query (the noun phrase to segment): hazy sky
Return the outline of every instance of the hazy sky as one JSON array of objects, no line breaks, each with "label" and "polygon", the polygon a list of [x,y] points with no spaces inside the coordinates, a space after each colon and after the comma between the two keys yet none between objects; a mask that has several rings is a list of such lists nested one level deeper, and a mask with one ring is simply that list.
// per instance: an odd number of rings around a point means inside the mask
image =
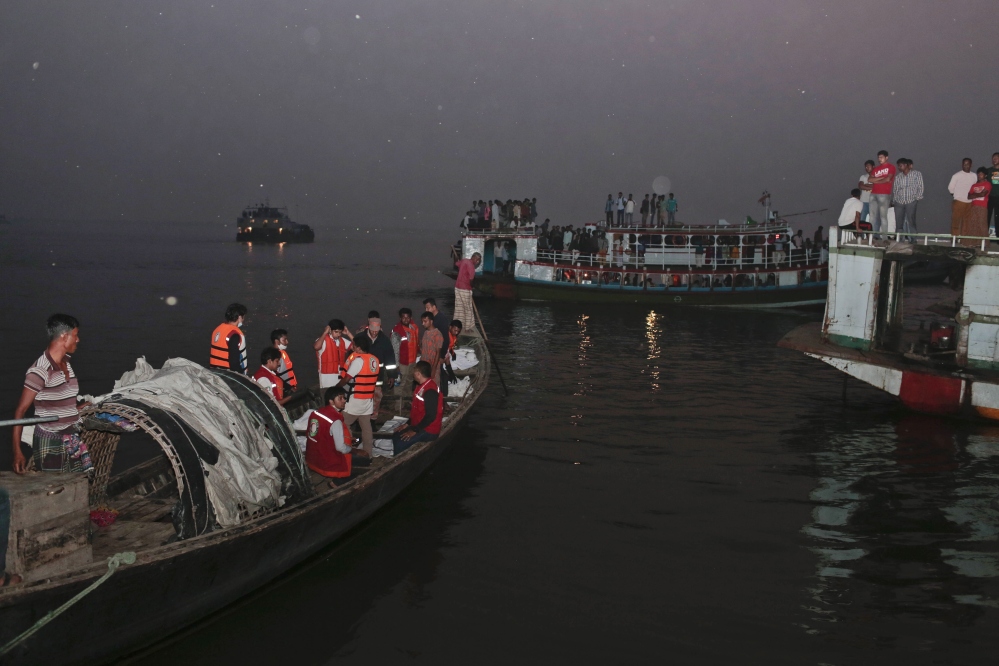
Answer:
[{"label": "hazy sky", "polygon": [[832,220],[869,159],[881,148],[914,160],[929,189],[920,214],[920,227],[940,231],[950,226],[947,182],[965,155],[981,165],[999,148],[999,131],[993,117],[999,101],[995,0],[832,1],[802,0],[623,1],[373,0],[326,2],[256,0],[49,2],[5,0],[0,35],[0,212],[19,218],[122,219],[147,222],[183,219],[231,222],[245,204],[267,196],[315,226],[354,224],[375,227],[416,224],[429,229],[452,229],[472,199],[537,197],[541,215],[561,224],[596,220],[608,192],[645,195],[658,175],[670,178],[685,222],[737,221],[761,211],[755,200],[766,187],[782,213],[831,207],[825,217],[800,218],[806,228]]}]

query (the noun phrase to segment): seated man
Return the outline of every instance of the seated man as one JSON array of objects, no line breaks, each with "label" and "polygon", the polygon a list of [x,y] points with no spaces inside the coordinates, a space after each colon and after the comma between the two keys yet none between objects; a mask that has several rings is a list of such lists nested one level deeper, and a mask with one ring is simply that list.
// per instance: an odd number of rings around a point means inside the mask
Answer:
[{"label": "seated man", "polygon": [[393,451],[396,455],[407,449],[415,443],[435,440],[440,435],[443,414],[444,398],[437,385],[430,376],[432,371],[430,364],[421,360],[415,364],[413,375],[417,386],[414,390],[409,420],[393,437]]},{"label": "seated man", "polygon": [[[333,479],[346,479],[350,477],[352,468],[352,436],[344,421],[342,413],[346,405],[347,399],[345,390],[337,386],[326,389],[324,396],[325,406],[311,413],[308,423],[305,459],[309,469],[323,476]],[[331,480],[331,486],[336,484]]]},{"label": "seated man", "polygon": [[282,357],[280,351],[274,347],[268,347],[261,351],[261,366],[253,376],[255,381],[272,395],[279,404],[283,405],[289,401],[292,396],[284,397],[283,383],[277,372]]}]

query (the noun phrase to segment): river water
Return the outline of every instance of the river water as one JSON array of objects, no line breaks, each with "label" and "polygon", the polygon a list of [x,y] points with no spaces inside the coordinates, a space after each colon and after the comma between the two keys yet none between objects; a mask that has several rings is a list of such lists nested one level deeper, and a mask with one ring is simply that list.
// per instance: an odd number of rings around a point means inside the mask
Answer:
[{"label": "river water", "polygon": [[[505,397],[496,376],[449,455],[391,505],[339,543],[243,601],[133,659],[136,664],[358,663],[557,663],[978,664],[992,661],[999,645],[999,487],[999,429],[908,414],[886,395],[851,380],[844,403],[842,375],[820,363],[775,345],[788,330],[819,315],[479,301],[509,391]],[[274,326],[291,330],[291,354],[306,382],[316,381],[310,344],[331,316],[359,326],[369,309],[379,309],[388,322],[402,305],[417,311],[426,294],[449,300],[446,235],[419,231],[322,229],[314,246],[249,247],[230,242],[233,226],[24,223],[0,227],[1,341],[11,355],[0,371],[0,401],[12,412],[24,371],[44,348],[44,318],[55,310],[80,318],[82,343],[74,361],[83,392],[101,393],[143,353],[156,367],[170,355],[206,361],[209,335],[230,300],[247,303],[251,365]],[[10,469],[6,444],[0,464]]]}]

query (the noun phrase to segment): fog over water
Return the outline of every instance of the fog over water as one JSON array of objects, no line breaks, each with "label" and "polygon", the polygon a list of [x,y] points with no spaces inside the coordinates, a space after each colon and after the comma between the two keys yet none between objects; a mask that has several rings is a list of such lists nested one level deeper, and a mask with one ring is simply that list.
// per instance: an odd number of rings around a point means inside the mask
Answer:
[{"label": "fog over water", "polygon": [[994,3],[983,0],[889,2],[768,0],[764,2],[501,1],[329,2],[239,0],[87,3],[7,0],[0,28],[0,212],[15,218],[178,220],[227,223],[242,205],[267,195],[319,229],[327,225],[451,227],[473,199],[538,197],[541,215],[560,225],[599,218],[607,192],[644,195],[657,176],[668,176],[681,206],[681,221],[703,222],[760,214],[756,199],[769,188],[781,213],[830,208],[827,214],[798,218],[806,229],[831,221],[862,171],[861,163],[882,148],[913,159],[928,181],[920,222],[929,230],[946,228],[948,178],[965,155],[982,165],[999,146],[999,138],[985,115],[998,102],[994,73]]}]

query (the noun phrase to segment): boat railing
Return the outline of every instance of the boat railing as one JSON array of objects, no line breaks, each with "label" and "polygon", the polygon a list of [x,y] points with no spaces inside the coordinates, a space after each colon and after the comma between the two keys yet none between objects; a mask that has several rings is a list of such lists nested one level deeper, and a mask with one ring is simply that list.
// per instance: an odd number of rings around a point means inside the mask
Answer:
[{"label": "boat railing", "polygon": [[[599,231],[618,234],[628,233],[641,235],[698,234],[732,235],[741,234],[765,233],[789,230],[791,226],[785,221],[777,221],[755,224],[721,225],[671,225],[650,227],[646,226],[608,226],[602,221],[598,223],[584,223],[583,227],[594,227]],[[461,230],[462,235],[475,237],[514,236],[528,234],[537,234],[541,227],[533,224],[522,224],[518,226],[510,226],[504,222],[498,228],[486,227],[474,227]]]},{"label": "boat railing", "polygon": [[937,247],[944,247],[976,249],[983,253],[991,255],[999,255],[999,247],[992,247],[998,239],[985,236],[956,235],[943,233],[907,233],[903,231],[882,232],[866,231],[858,231],[850,229],[839,228],[837,246],[842,247],[886,247],[886,241],[905,242],[915,245]]},{"label": "boat railing", "polygon": [[[589,288],[671,293],[696,291],[725,292],[770,290],[782,288],[799,288],[826,282],[825,267],[790,268],[785,267],[765,269],[761,267],[745,268],[724,273],[717,272],[709,267],[703,267],[703,273],[696,270],[689,272],[649,272],[640,268],[599,266],[595,267],[559,266],[548,283],[577,285]],[[779,277],[789,271],[797,272],[797,278],[789,284]]]},{"label": "boat railing", "polygon": [[[648,247],[645,254],[638,254],[613,252],[583,253],[575,251],[537,250],[537,263],[548,263],[567,267],[576,266],[612,268],[616,266],[629,268],[664,270],[698,270],[777,269],[811,265],[824,265],[823,251],[812,249],[792,249],[786,252],[780,251],[783,256],[777,257],[778,251],[766,252],[767,245],[757,246],[765,251],[754,252],[752,257],[747,257],[741,250],[735,257],[729,253],[721,257],[716,250],[711,256],[705,252],[698,252],[696,247],[678,248],[686,251],[672,253],[658,260],[650,260]],[[737,246],[716,246],[724,251]],[[650,253],[661,257],[661,252]]]}]

